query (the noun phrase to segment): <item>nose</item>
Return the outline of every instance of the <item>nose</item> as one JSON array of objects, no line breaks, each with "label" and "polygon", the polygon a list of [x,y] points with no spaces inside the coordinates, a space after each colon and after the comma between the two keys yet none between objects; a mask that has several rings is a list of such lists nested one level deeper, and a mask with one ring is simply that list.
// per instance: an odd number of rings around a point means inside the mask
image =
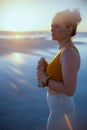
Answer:
[{"label": "nose", "polygon": [[53,26],[52,28],[51,26],[51,32],[55,31],[54,30]]}]

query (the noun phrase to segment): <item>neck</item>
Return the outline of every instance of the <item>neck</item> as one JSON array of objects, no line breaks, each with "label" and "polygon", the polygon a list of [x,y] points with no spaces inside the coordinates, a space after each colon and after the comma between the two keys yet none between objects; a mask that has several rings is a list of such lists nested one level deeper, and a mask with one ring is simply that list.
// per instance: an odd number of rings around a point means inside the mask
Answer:
[{"label": "neck", "polygon": [[71,38],[65,38],[65,39],[58,41],[59,45],[59,49],[60,49],[68,45],[72,44]]}]

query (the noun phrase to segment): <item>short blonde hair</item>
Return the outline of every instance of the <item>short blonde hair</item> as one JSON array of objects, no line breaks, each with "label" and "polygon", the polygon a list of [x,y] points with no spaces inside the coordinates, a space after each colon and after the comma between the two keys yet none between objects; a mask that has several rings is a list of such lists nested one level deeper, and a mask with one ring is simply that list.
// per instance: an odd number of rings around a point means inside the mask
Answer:
[{"label": "short blonde hair", "polygon": [[73,26],[73,31],[71,35],[72,36],[74,36],[76,33],[77,25],[80,23],[81,19],[80,13],[78,9],[74,9],[72,10],[66,9],[68,10],[61,11],[57,13],[54,17],[52,21],[52,24],[58,24],[59,22],[63,22],[67,27],[72,26]]}]

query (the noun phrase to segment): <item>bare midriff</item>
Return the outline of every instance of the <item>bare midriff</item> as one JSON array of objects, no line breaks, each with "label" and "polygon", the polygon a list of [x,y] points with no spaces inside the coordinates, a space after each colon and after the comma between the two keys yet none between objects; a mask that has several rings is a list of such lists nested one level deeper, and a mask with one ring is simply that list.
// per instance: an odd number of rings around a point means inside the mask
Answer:
[{"label": "bare midriff", "polygon": [[48,88],[48,92],[51,94],[60,94],[60,92],[55,91],[49,87]]}]

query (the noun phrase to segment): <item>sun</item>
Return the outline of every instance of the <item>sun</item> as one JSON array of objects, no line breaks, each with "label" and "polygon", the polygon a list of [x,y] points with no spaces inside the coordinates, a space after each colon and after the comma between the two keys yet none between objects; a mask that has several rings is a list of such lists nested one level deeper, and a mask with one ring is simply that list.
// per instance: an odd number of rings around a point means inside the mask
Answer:
[{"label": "sun", "polygon": [[17,35],[16,33],[15,38],[17,39],[21,39],[22,37],[22,35]]}]

